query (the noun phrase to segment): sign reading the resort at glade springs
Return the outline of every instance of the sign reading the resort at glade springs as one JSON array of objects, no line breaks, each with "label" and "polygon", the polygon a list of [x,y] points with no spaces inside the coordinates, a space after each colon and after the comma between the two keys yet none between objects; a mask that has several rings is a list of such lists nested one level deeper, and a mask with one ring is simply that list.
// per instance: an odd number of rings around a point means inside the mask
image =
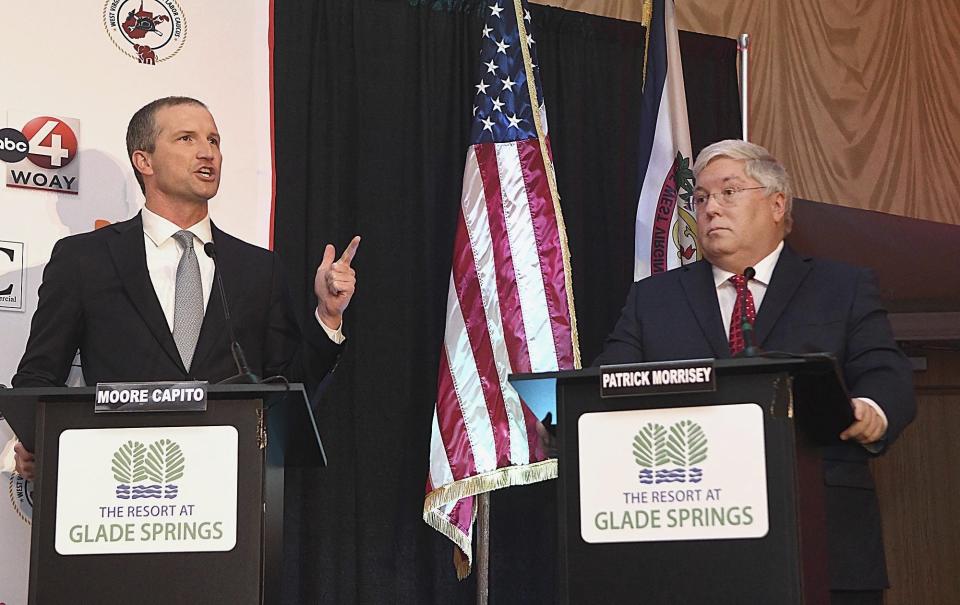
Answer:
[{"label": "sign reading the resort at glade springs", "polygon": [[191,427],[168,427],[66,430],[60,435],[55,544],[57,552],[64,555],[132,553],[230,551],[236,543],[237,507],[238,437],[235,426],[195,426]]},{"label": "sign reading the resort at glade springs", "polygon": [[761,538],[768,533],[767,487],[763,432],[763,410],[756,403],[728,405],[586,413],[578,421],[581,524],[581,537],[589,543]]}]

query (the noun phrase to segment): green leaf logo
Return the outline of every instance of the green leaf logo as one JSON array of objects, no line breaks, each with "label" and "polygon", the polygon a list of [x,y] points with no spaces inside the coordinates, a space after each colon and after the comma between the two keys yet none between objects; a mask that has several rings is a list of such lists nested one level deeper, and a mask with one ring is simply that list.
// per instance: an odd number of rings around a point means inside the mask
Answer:
[{"label": "green leaf logo", "polygon": [[671,426],[666,448],[670,462],[676,466],[689,467],[704,461],[707,456],[707,439],[702,427],[690,420],[683,420]]},{"label": "green leaf logo", "polygon": [[144,460],[146,449],[142,443],[137,441],[128,441],[115,452],[112,459],[111,468],[115,480],[122,484],[130,485],[144,480],[147,475],[144,466]]},{"label": "green leaf logo", "polygon": [[184,457],[180,445],[169,439],[160,439],[150,445],[145,461],[146,476],[150,481],[163,484],[169,483],[182,477],[184,473]]},{"label": "green leaf logo", "polygon": [[682,420],[670,426],[669,431],[662,425],[651,422],[641,428],[633,439],[632,448],[635,461],[642,470],[638,471],[638,479],[641,484],[682,483],[688,482],[699,483],[703,476],[703,469],[696,466],[706,460],[708,452],[708,441],[705,433],[700,425],[690,420]]},{"label": "green leaf logo", "polygon": [[162,498],[171,499],[178,498],[180,488],[172,482],[184,477],[185,461],[180,445],[169,439],[160,439],[146,447],[143,443],[131,440],[121,446],[114,454],[111,460],[111,468],[114,478],[118,483],[115,490],[116,497],[120,499]]},{"label": "green leaf logo", "polygon": [[633,441],[633,452],[637,465],[646,468],[651,468],[665,464],[668,460],[668,455],[665,448],[667,431],[661,424],[649,423],[638,432]]}]

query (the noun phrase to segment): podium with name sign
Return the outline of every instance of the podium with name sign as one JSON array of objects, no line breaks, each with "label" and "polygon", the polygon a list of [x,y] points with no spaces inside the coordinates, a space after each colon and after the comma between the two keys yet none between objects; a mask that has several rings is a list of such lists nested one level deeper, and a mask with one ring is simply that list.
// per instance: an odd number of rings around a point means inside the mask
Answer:
[{"label": "podium with name sign", "polygon": [[511,376],[511,381],[522,395],[536,382],[555,381],[559,442],[559,596],[564,604],[609,603],[728,603],[829,604],[823,480],[819,446],[839,443],[839,434],[854,421],[849,400],[833,358],[815,355],[806,357],[700,360],[608,366],[577,371]]},{"label": "podium with name sign", "polygon": [[284,469],[288,466],[320,466],[326,461],[314,418],[303,385],[225,385],[149,383],[135,386],[0,389],[0,409],[27,448],[35,453],[37,480],[35,485],[28,603],[223,603],[260,605],[280,602],[283,528]]}]

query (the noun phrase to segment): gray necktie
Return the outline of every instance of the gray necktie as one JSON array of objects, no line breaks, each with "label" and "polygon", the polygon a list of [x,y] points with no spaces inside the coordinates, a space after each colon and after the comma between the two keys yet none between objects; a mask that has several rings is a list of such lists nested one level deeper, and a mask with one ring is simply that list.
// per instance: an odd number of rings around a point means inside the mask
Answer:
[{"label": "gray necktie", "polygon": [[173,337],[185,368],[190,370],[203,319],[203,306],[202,289],[199,264],[193,245],[193,234],[185,229],[172,235],[182,251],[176,274],[174,320]]}]

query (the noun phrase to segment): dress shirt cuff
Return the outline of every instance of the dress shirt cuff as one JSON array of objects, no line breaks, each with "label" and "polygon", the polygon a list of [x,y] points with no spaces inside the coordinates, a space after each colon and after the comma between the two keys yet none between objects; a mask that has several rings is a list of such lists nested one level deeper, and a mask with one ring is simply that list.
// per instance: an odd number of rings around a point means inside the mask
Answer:
[{"label": "dress shirt cuff", "polygon": [[888,420],[886,414],[876,401],[870,398],[864,397],[855,397],[871,406],[876,411],[883,421],[883,436],[875,442],[863,444],[864,448],[871,453],[879,453],[883,450],[885,446],[884,442],[888,426]]},{"label": "dress shirt cuff", "polygon": [[319,311],[315,309],[315,318],[326,334],[331,341],[338,345],[342,344],[346,339],[342,331],[343,323],[335,330],[329,328],[321,319],[319,315]]}]

